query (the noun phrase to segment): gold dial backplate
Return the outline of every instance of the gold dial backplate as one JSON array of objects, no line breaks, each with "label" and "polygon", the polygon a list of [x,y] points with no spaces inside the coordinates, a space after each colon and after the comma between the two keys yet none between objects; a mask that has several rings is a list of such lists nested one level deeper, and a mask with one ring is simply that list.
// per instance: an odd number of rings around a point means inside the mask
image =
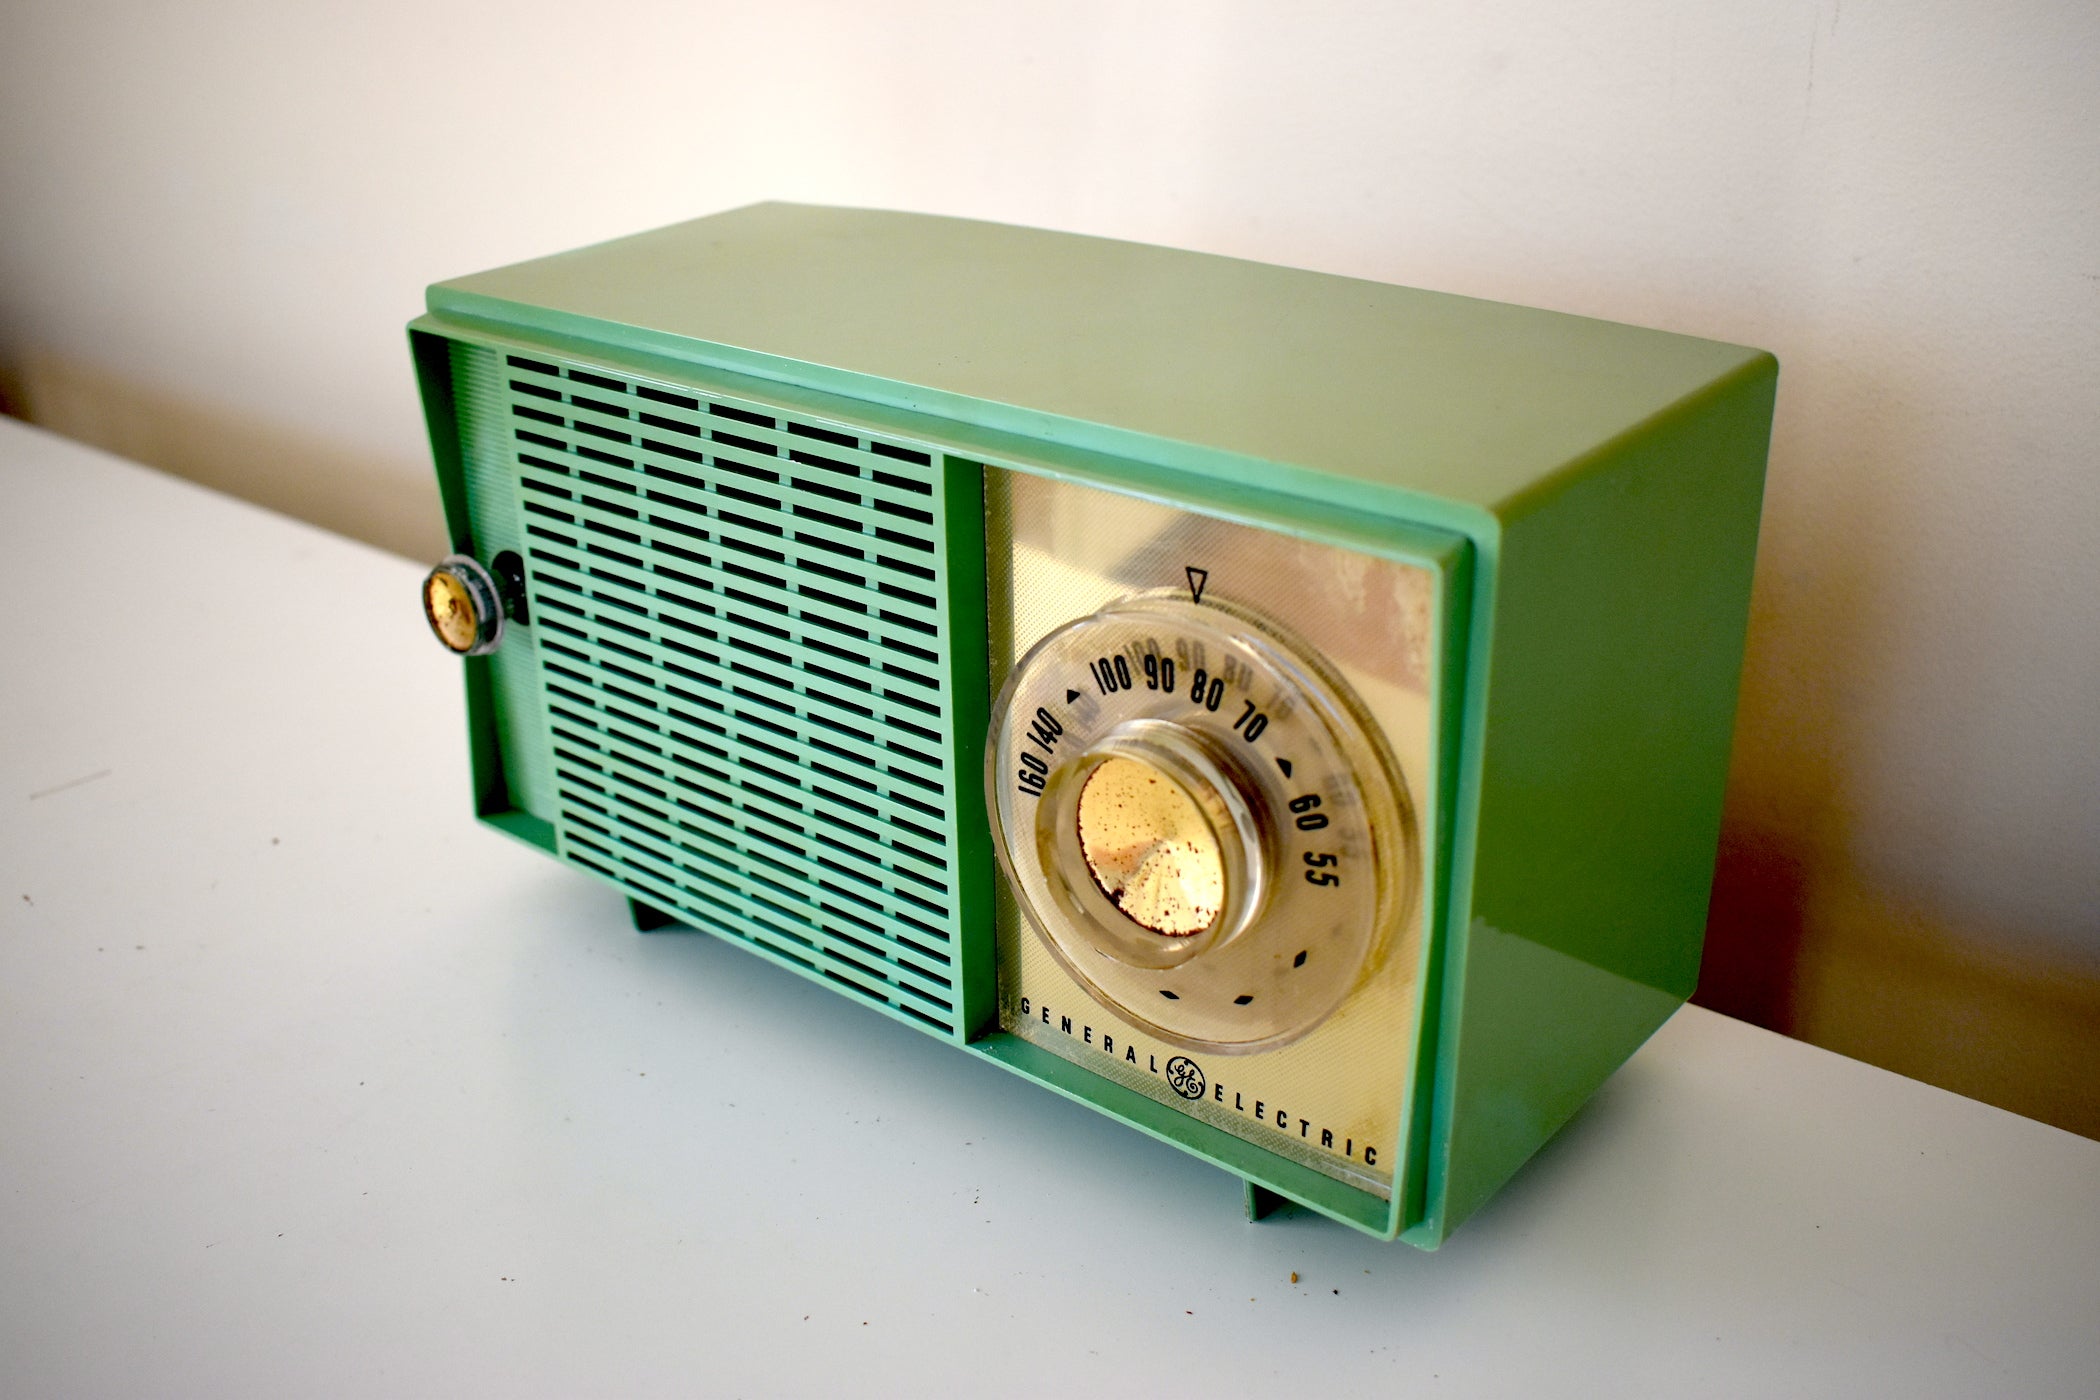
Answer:
[{"label": "gold dial backplate", "polygon": [[[992,587],[995,688],[1022,654],[1053,630],[1134,592],[1169,587],[1251,601],[1308,642],[1355,695],[1382,735],[1415,806],[1417,832],[1435,830],[1431,734],[1439,575],[1429,567],[1254,528],[1080,485],[1001,471],[987,471],[988,557]],[[1052,955],[1010,898],[1002,898],[998,933],[1001,1025],[1047,1050],[1329,1175],[1381,1194],[1390,1192],[1419,1012],[1418,977],[1428,898],[1416,897],[1388,937],[1368,974],[1336,1012],[1303,1038],[1274,1049],[1239,1055],[1204,1055],[1165,1044],[1088,992]]]}]

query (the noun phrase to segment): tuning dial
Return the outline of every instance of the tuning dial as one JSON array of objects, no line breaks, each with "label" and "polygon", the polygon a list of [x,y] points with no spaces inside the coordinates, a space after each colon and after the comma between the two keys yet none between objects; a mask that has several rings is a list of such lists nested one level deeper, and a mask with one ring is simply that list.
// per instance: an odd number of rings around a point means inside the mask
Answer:
[{"label": "tuning dial", "polygon": [[1404,904],[1414,896],[1412,809],[1385,744],[1341,681],[1279,625],[1228,601],[1160,593],[1133,595],[1050,633],[1018,662],[998,702],[987,762],[988,798],[1002,862],[1022,911],[1056,957],[1093,996],[1173,1044],[1219,1052],[1252,1051],[1292,1041],[1334,1012],[1375,962]]}]

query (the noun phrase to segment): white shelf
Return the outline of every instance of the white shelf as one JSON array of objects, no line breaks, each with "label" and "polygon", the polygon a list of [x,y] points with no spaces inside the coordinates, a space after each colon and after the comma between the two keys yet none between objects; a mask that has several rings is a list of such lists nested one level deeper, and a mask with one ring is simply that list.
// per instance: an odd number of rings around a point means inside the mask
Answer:
[{"label": "white shelf", "polygon": [[1376,1242],[1304,1214],[1243,1224],[1237,1180],[703,936],[633,934],[616,894],[470,821],[457,667],[424,632],[415,566],[7,422],[0,423],[0,1183],[0,1392],[10,1395],[1391,1394],[2091,1395],[2100,1384],[2100,1145],[1698,1010],[1683,1011],[1505,1191],[1434,1256]]}]

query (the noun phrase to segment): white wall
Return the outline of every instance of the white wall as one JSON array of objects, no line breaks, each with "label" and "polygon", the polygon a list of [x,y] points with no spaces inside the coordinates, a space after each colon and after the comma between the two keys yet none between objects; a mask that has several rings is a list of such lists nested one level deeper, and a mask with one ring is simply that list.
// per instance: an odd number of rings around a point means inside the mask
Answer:
[{"label": "white wall", "polygon": [[2086,0],[1891,5],[1660,0],[1382,5],[623,3],[97,5],[17,2],[0,32],[0,355],[26,384],[87,384],[247,443],[252,491],[415,550],[438,539],[402,330],[428,281],[771,196],[940,211],[1168,243],[1571,310],[1756,344],[1781,356],[1783,384],[1731,821],[1958,927],[2100,957],[2100,9]]}]

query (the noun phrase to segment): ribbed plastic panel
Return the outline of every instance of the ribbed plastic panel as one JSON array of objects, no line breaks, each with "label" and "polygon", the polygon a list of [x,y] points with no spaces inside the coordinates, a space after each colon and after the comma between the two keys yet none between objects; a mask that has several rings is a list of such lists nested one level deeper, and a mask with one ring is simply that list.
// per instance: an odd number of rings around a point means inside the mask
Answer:
[{"label": "ribbed plastic panel", "polygon": [[[500,352],[455,341],[450,348],[453,387],[460,410],[462,462],[466,479],[468,516],[475,549],[484,562],[507,550],[526,551],[524,527],[516,506],[516,464],[509,442],[508,409]],[[551,759],[548,752],[541,671],[534,626],[511,626],[503,646],[488,657],[497,735],[509,798],[515,806],[551,823],[555,818],[557,799]]]},{"label": "ribbed plastic panel", "polygon": [[942,459],[927,449],[773,409],[547,358],[504,355],[500,394],[515,470],[553,766],[559,853],[648,903],[750,946],[905,1020],[950,1034],[962,1034],[957,803],[978,781],[956,771]]}]

